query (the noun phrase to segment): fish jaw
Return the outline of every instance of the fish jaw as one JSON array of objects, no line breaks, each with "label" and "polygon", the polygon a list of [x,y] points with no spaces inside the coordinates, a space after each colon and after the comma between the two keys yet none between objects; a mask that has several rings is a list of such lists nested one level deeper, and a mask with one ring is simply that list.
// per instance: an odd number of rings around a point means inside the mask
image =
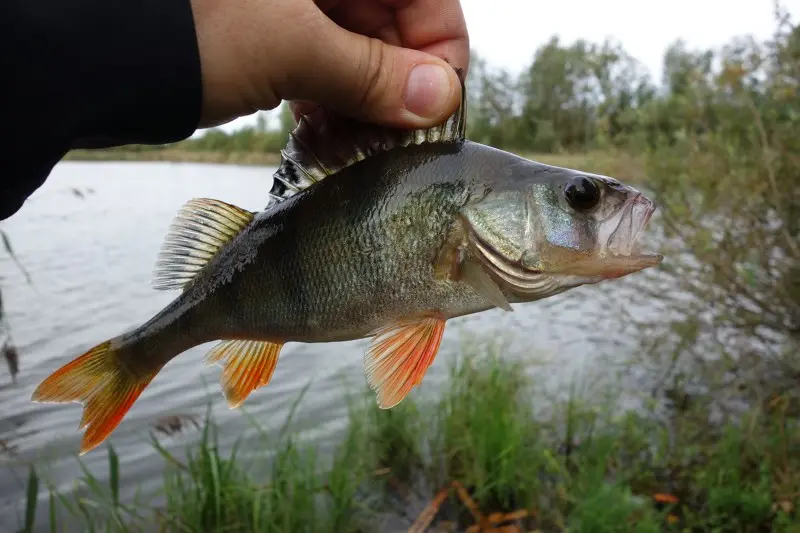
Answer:
[{"label": "fish jaw", "polygon": [[522,302],[542,299],[578,286],[621,277],[658,265],[663,259],[662,255],[640,251],[638,241],[656,209],[656,204],[635,188],[608,177],[562,168],[525,162],[514,165],[518,176],[506,183],[496,183],[484,196],[467,206],[463,213],[466,222],[469,245],[473,254],[512,301]]},{"label": "fish jaw", "polygon": [[664,260],[661,254],[642,252],[638,243],[639,239],[657,208],[656,203],[637,191],[615,216],[604,222],[598,233],[598,249],[589,253],[581,252],[576,253],[568,249],[554,252],[549,255],[558,259],[550,263],[548,269],[561,275],[602,279],[616,279],[660,264]]}]

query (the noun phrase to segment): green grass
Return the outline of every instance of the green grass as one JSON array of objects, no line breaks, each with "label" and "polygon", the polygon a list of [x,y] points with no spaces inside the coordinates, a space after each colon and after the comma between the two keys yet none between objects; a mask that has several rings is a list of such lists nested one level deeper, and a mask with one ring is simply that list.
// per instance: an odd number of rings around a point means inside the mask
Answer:
[{"label": "green grass", "polygon": [[[161,505],[142,497],[133,502],[120,502],[120,474],[116,453],[108,446],[109,482],[100,482],[86,469],[75,494],[59,494],[31,468],[24,531],[34,531],[37,493],[48,507],[46,531],[62,531],[58,524],[81,523],[86,531],[150,531],[154,520],[163,531],[210,532],[359,532],[387,530],[382,520],[390,516],[409,527],[428,503],[441,496],[429,510],[434,517],[426,531],[466,531],[481,520],[501,523],[502,514],[518,512],[505,531],[629,532],[798,532],[800,520],[800,429],[778,409],[755,410],[720,425],[709,425],[706,411],[683,412],[659,418],[647,413],[624,411],[611,398],[589,404],[573,392],[568,401],[539,411],[544,401],[522,365],[489,344],[480,355],[466,354],[451,366],[449,380],[438,398],[409,398],[391,411],[376,408],[372,394],[359,391],[351,395],[348,429],[333,456],[321,456],[313,445],[289,436],[292,413],[278,435],[252,448],[266,450],[262,457],[243,459],[238,445],[229,454],[219,451],[214,420],[208,415],[199,442],[192,446],[185,461],[172,456],[154,436],[152,442],[165,462]],[[463,488],[468,497],[459,497],[453,486]],[[678,501],[664,505],[665,494]]]}]

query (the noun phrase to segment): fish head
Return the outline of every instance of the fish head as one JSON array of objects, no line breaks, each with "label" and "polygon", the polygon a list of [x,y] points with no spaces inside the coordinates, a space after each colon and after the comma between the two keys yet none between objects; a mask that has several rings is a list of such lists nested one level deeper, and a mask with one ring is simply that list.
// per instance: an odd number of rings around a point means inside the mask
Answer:
[{"label": "fish head", "polygon": [[525,300],[539,299],[581,285],[624,276],[656,265],[662,261],[662,255],[641,252],[637,242],[656,209],[656,203],[640,191],[611,177],[526,161],[512,166],[503,176],[486,182],[485,191],[463,211],[468,227],[468,239],[472,252],[507,290]]}]

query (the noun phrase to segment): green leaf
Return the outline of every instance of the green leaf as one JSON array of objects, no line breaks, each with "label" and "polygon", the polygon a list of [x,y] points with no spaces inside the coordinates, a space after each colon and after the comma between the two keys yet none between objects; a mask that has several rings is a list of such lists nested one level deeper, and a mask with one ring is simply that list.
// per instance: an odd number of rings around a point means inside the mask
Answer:
[{"label": "green leaf", "polygon": [[56,510],[56,499],[54,495],[52,489],[49,492],[49,509],[50,533],[56,533],[57,529]]},{"label": "green leaf", "polygon": [[24,529],[25,533],[32,533],[34,530],[35,519],[37,503],[39,480],[34,467],[30,465],[29,474],[27,496],[26,504],[25,527]]},{"label": "green leaf", "polygon": [[112,501],[114,506],[119,506],[119,461],[118,456],[114,450],[113,446],[109,443],[108,448],[109,471],[110,475],[109,483],[112,496]]}]

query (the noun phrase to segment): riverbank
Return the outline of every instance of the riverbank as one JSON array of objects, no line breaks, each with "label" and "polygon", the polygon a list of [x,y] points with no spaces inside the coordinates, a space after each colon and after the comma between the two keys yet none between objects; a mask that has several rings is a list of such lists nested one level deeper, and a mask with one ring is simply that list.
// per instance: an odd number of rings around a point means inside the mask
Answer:
[{"label": "riverbank", "polygon": [[264,166],[275,166],[280,163],[280,153],[206,151],[190,150],[179,148],[156,148],[137,150],[126,149],[122,148],[95,150],[76,150],[70,151],[63,160],[72,161],[158,161],[188,163],[207,163]]},{"label": "riverbank", "polygon": [[[413,402],[410,398],[392,410],[377,410],[372,393],[351,395],[347,436],[331,455],[322,454],[313,444],[292,437],[291,414],[282,428],[258,428],[264,444],[223,454],[217,445],[214,420],[172,419],[160,422],[149,435],[164,464],[163,493],[131,502],[119,501],[120,486],[127,478],[112,447],[106,446],[91,453],[108,453],[109,479],[97,479],[87,469],[74,494],[58,494],[40,474],[43,464],[31,467],[23,531],[48,530],[52,524],[33,524],[34,517],[93,530],[142,532],[155,520],[164,531],[297,532],[456,531],[507,533],[529,531],[609,532],[703,531],[797,533],[800,478],[800,457],[790,452],[800,446],[800,428],[783,413],[780,400],[715,426],[708,423],[709,412],[700,407],[664,414],[622,411],[612,395],[583,400],[573,391],[568,401],[537,409],[537,385],[520,366],[488,343],[454,362],[441,396]],[[161,443],[173,433],[197,430],[202,434],[184,460],[173,455]]]},{"label": "riverbank", "polygon": [[[74,150],[68,153],[64,160],[81,161],[159,161],[274,166],[280,164],[280,154],[276,152],[232,151],[209,151],[183,148],[178,145],[171,147],[126,147],[98,150]],[[552,165],[578,169],[613,176],[626,181],[639,181],[644,175],[644,163],[640,158],[623,151],[610,150],[555,154],[535,153],[519,154],[529,159]]]}]

